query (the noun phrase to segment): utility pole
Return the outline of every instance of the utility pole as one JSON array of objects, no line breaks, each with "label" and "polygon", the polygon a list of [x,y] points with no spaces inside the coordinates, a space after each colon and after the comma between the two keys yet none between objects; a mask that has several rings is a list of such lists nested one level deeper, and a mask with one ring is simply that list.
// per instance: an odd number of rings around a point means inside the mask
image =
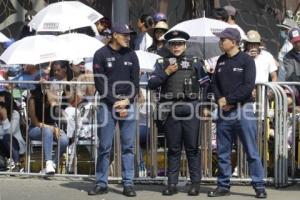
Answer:
[{"label": "utility pole", "polygon": [[112,21],[113,23],[117,23],[128,24],[129,22],[129,9],[128,0],[113,0],[112,3]]}]

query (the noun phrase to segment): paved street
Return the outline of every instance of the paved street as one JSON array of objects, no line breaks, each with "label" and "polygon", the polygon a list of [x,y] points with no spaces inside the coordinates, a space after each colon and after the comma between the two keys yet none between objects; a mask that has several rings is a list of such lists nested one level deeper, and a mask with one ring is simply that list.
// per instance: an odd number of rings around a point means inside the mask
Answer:
[{"label": "paved street", "polygon": [[[93,187],[93,181],[79,178],[61,178],[55,177],[47,179],[43,178],[32,178],[16,177],[0,176],[0,192],[1,196],[0,200],[69,200],[94,200],[108,200],[131,199],[156,200],[167,199],[173,200],[180,199],[213,199],[206,196],[207,191],[215,187],[212,185],[201,185],[201,194],[197,197],[188,197],[186,194],[186,186],[179,186],[180,193],[171,197],[163,197],[160,192],[164,186],[160,185],[136,185],[136,188],[138,196],[134,198],[127,198],[122,195],[122,189],[121,185],[115,184],[110,185],[110,190],[108,194],[97,196],[88,196],[86,192],[89,188]],[[268,194],[268,199],[277,200],[294,200],[299,199],[300,191],[300,185],[298,184],[279,190],[269,186],[267,190]],[[254,192],[250,186],[233,186],[231,190],[233,195],[220,199],[240,200],[255,199],[253,196]]]}]

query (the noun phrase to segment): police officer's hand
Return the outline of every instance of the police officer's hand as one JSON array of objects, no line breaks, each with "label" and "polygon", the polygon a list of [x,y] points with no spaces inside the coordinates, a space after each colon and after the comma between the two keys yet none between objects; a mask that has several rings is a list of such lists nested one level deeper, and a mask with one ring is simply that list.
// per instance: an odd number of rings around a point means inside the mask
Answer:
[{"label": "police officer's hand", "polygon": [[226,112],[233,108],[235,106],[231,105],[226,105],[222,107],[222,110]]},{"label": "police officer's hand", "polygon": [[116,111],[118,112],[120,117],[123,118],[127,117],[128,115],[128,110],[127,109],[124,109]]},{"label": "police officer's hand", "polygon": [[114,103],[113,108],[116,109],[123,109],[129,105],[130,103],[129,99],[123,99],[125,100],[121,100]]},{"label": "police officer's hand", "polygon": [[203,114],[204,120],[209,120],[211,116],[211,110],[210,109],[205,107],[203,110]]},{"label": "police officer's hand", "polygon": [[165,71],[167,75],[170,75],[178,70],[178,68],[177,63],[173,63],[175,64],[171,64],[167,67],[166,67]]},{"label": "police officer's hand", "polygon": [[228,105],[225,97],[223,97],[219,99],[218,102],[219,107],[224,111],[228,111],[234,107],[233,105]]},{"label": "police officer's hand", "polygon": [[218,100],[218,104],[221,109],[226,105],[227,105],[227,102],[225,97],[223,97]]}]

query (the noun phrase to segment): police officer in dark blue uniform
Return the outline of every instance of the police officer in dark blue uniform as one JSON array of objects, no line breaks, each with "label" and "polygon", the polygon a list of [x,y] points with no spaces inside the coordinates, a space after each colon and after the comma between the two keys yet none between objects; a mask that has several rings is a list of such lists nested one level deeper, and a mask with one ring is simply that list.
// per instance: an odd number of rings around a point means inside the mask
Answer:
[{"label": "police officer in dark blue uniform", "polygon": [[167,172],[168,180],[168,184],[162,192],[163,195],[172,195],[177,193],[177,186],[180,168],[182,145],[184,145],[188,161],[189,170],[192,184],[188,191],[188,195],[199,195],[201,176],[201,163],[198,145],[199,141],[199,127],[200,121],[198,115],[199,101],[200,87],[209,82],[209,79],[199,59],[191,57],[190,58],[185,55],[186,45],[186,41],[190,38],[186,32],[173,30],[165,35],[165,39],[168,43],[170,51],[169,55],[158,60],[154,71],[151,75],[148,83],[149,89],[155,89],[160,87],[160,102],[158,112],[158,118],[164,121],[165,132],[168,150],[168,167]]},{"label": "police officer in dark blue uniform", "polygon": [[97,51],[94,56],[93,67],[95,86],[100,95],[102,96],[100,105],[97,114],[98,125],[101,127],[98,133],[99,142],[96,175],[96,185],[92,190],[87,193],[90,195],[103,194],[108,192],[108,180],[109,158],[115,131],[115,127],[118,121],[120,129],[122,156],[122,175],[124,188],[123,193],[125,196],[132,197],[137,195],[133,187],[134,169],[134,148],[137,122],[136,117],[136,107],[133,102],[139,90],[139,72],[140,68],[137,56],[135,52],[129,48],[130,35],[132,32],[126,24],[114,24],[111,30],[112,34],[112,38],[111,42]]},{"label": "police officer in dark blue uniform", "polygon": [[230,195],[230,177],[232,173],[231,164],[231,159],[232,145],[236,135],[238,135],[246,153],[249,167],[250,176],[252,180],[252,185],[256,193],[256,198],[266,198],[267,194],[265,190],[264,176],[264,172],[261,160],[258,151],[256,142],[257,134],[257,123],[254,114],[253,105],[252,92],[255,87],[256,70],[254,61],[249,55],[239,50],[239,42],[241,38],[239,31],[234,28],[228,28],[220,33],[216,34],[220,39],[220,47],[225,53],[218,59],[214,75],[212,81],[212,86],[219,108],[219,117],[217,121],[217,141],[218,163],[219,168],[218,173],[218,187],[214,190],[208,193],[208,197],[216,197]]}]

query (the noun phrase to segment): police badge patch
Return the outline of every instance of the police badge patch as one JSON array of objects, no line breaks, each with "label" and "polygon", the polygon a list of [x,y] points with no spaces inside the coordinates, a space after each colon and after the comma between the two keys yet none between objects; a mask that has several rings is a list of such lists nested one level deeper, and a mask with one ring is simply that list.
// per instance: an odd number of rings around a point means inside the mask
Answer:
[{"label": "police badge patch", "polygon": [[188,69],[190,66],[190,62],[186,61],[182,61],[181,63],[181,67],[184,69]]}]

